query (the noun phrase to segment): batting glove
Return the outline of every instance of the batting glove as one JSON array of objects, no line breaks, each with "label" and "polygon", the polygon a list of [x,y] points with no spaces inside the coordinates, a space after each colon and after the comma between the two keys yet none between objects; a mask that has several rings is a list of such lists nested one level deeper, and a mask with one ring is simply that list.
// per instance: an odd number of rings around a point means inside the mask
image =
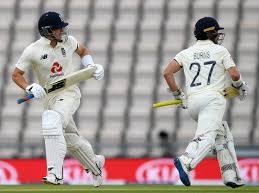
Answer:
[{"label": "batting glove", "polygon": [[168,87],[168,91],[172,93],[174,95],[175,99],[178,99],[182,101],[182,104],[181,105],[183,109],[187,109],[188,108],[187,103],[187,98],[181,88],[177,89],[179,90],[173,91],[171,91]]},{"label": "batting glove", "polygon": [[38,85],[40,84],[34,83],[26,87],[26,89],[25,89],[28,94],[33,94],[34,96],[34,98],[39,99],[43,99],[46,95],[46,93],[42,86]]},{"label": "batting glove", "polygon": [[96,69],[94,73],[93,72],[93,77],[97,80],[101,80],[104,76],[104,69],[102,65],[98,64],[94,64],[93,66],[96,66]]},{"label": "batting glove", "polygon": [[249,91],[249,88],[246,82],[242,82],[242,84],[241,85],[237,87],[233,84],[231,85],[234,87],[239,90],[239,99],[242,101],[246,99]]}]

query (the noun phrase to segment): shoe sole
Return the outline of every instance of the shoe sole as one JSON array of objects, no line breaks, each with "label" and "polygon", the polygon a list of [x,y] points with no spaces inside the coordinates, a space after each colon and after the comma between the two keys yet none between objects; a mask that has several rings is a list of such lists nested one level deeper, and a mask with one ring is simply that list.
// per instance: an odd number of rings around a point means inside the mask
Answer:
[{"label": "shoe sole", "polygon": [[61,183],[56,183],[58,184],[54,183],[53,183],[45,179],[42,179],[42,183],[48,185],[61,185]]},{"label": "shoe sole", "polygon": [[227,181],[226,186],[228,186],[232,188],[237,188],[242,186],[245,184],[237,184],[233,182],[228,182]]},{"label": "shoe sole", "polygon": [[174,158],[174,164],[178,171],[180,178],[180,179],[185,186],[189,186],[191,185],[190,182],[189,178],[185,171],[184,170],[180,161],[177,157],[175,160]]}]

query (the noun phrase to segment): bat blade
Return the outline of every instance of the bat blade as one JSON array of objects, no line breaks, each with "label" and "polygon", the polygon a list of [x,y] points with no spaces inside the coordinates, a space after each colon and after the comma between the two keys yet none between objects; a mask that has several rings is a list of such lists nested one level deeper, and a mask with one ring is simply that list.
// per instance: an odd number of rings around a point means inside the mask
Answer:
[{"label": "bat blade", "polygon": [[[72,73],[68,75],[57,81],[51,83],[45,86],[44,88],[47,94],[63,90],[68,87],[78,83],[84,80],[85,80],[89,79],[93,77],[93,74],[96,69],[96,67],[92,66],[94,67],[89,67]],[[22,98],[17,99],[17,103],[20,104],[33,98],[34,98],[34,96],[33,94],[29,94]]]},{"label": "bat blade", "polygon": [[172,100],[168,100],[159,102],[153,104],[153,108],[161,107],[166,106],[173,105],[177,105],[182,103],[180,99],[170,99]]},{"label": "bat blade", "polygon": [[51,83],[50,84],[45,86],[46,93],[50,93],[56,91],[60,91],[68,87],[78,83],[84,80],[86,80],[92,78],[93,74],[96,69],[96,67],[89,67],[72,73],[67,76],[66,76],[59,80]]},{"label": "bat blade", "polygon": [[[225,88],[222,92],[221,90],[221,93],[224,97],[228,99],[231,98],[238,96],[239,96],[239,90],[233,87],[229,87]],[[173,99],[169,100],[163,101],[155,103],[154,103],[152,107],[155,108],[166,106],[172,105],[176,105],[181,104],[181,100],[177,99]]]}]

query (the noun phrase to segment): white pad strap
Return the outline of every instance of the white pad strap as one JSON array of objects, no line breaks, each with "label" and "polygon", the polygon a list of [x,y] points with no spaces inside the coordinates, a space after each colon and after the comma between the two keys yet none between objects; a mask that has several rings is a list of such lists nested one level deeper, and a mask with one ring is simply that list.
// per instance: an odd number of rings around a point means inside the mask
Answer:
[{"label": "white pad strap", "polygon": [[67,144],[68,149],[70,154],[75,158],[80,161],[80,163],[86,168],[84,169],[89,169],[93,174],[97,176],[101,174],[101,168],[98,167],[96,163],[96,157],[93,151],[91,144],[85,139],[79,136],[75,133],[65,133],[65,137]]},{"label": "white pad strap", "polygon": [[45,143],[47,166],[48,172],[47,170],[48,175],[51,173],[55,175],[58,179],[63,179],[63,164],[66,152],[66,146],[65,139],[63,135],[63,130],[60,115],[56,112],[51,110],[47,110],[43,112],[42,117],[42,123],[43,135]]}]

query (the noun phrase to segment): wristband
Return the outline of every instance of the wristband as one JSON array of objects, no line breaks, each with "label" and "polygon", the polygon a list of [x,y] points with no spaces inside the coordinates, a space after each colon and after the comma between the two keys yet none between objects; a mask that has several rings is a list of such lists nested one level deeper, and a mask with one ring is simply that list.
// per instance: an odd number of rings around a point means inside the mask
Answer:
[{"label": "wristband", "polygon": [[93,60],[91,55],[86,55],[82,57],[81,60],[82,64],[86,67],[89,65],[94,64]]},{"label": "wristband", "polygon": [[232,79],[232,86],[236,88],[240,88],[242,86],[243,82],[242,77],[241,79],[241,75],[239,79],[240,80],[234,81]]}]

